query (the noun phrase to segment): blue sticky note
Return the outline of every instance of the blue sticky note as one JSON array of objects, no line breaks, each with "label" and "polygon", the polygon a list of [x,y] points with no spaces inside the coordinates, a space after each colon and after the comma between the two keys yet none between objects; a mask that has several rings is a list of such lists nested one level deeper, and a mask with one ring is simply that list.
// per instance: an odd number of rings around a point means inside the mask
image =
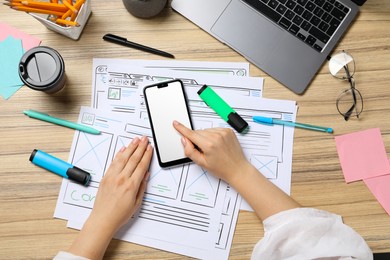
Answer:
[{"label": "blue sticky note", "polygon": [[0,94],[3,98],[7,100],[8,99],[20,89],[23,85],[22,83],[22,85],[18,85],[5,87],[0,87]]},{"label": "blue sticky note", "polygon": [[10,36],[4,40],[0,42],[0,94],[3,98],[7,99],[19,89],[24,85],[20,78],[18,74],[18,69],[20,60],[23,55],[24,51],[22,46],[22,42],[20,39],[16,39]]}]

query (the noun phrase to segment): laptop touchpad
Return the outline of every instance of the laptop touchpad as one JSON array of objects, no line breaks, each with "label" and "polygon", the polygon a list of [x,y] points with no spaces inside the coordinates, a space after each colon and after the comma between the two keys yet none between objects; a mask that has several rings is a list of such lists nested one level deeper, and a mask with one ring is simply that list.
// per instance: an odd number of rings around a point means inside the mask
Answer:
[{"label": "laptop touchpad", "polygon": [[249,7],[245,4],[237,0],[233,0],[221,15],[212,28],[211,31],[224,42],[251,60],[253,60],[266,66],[267,60],[271,58],[274,51],[277,47],[279,41],[282,35],[279,28],[274,25],[269,21],[254,10]]}]

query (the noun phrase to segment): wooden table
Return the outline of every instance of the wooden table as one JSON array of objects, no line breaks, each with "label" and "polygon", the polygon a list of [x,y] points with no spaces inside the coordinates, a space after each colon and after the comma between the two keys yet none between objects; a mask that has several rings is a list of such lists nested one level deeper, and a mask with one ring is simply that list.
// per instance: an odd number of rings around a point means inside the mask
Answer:
[{"label": "wooden table", "polygon": [[[173,53],[178,60],[217,61],[245,61],[244,58],[203,31],[168,7],[160,16],[149,20],[137,19],[127,12],[121,1],[92,1],[93,13],[79,41],[75,41],[48,30],[29,15],[0,6],[0,20],[42,40],[42,45],[50,46],[60,52],[66,62],[67,85],[65,91],[58,95],[50,96],[24,87],[7,101],[1,100],[0,125],[0,259],[50,259],[60,250],[66,250],[74,239],[78,231],[67,229],[65,221],[53,219],[53,214],[62,179],[31,164],[28,159],[32,149],[38,148],[66,160],[69,153],[74,131],[28,118],[21,113],[26,109],[34,109],[47,112],[69,120],[77,120],[80,105],[89,106],[91,98],[91,70],[93,57],[140,59],[162,59],[158,56],[104,42],[101,37],[107,32],[125,36],[132,40]],[[390,251],[390,218],[362,182],[345,184],[335,145],[334,136],[371,128],[380,127],[388,153],[390,149],[390,1],[368,0],[357,19],[338,46],[336,50],[348,50],[356,60],[356,88],[360,90],[364,98],[364,110],[359,120],[355,119],[346,122],[337,112],[335,102],[340,90],[349,87],[347,83],[331,77],[326,62],[304,95],[300,96],[293,93],[251,64],[250,75],[265,77],[265,86],[263,96],[269,98],[296,100],[299,106],[297,121],[320,125],[327,124],[335,129],[334,135],[296,129],[293,156],[292,187],[292,197],[304,206],[320,208],[342,215],[345,222],[362,235],[374,252]],[[248,259],[256,242],[263,237],[262,225],[253,212],[240,212],[231,252],[231,259]],[[182,259],[182,256],[113,239],[106,254],[107,259]]]}]

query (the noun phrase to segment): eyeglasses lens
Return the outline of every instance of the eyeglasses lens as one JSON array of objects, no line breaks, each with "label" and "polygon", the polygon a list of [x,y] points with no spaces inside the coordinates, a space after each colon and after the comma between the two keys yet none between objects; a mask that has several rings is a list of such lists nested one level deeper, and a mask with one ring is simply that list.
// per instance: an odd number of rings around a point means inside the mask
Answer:
[{"label": "eyeglasses lens", "polygon": [[347,79],[353,76],[355,72],[355,64],[353,59],[351,55],[346,52],[341,52],[331,57],[329,64],[329,68],[330,72],[334,77],[342,79]]},{"label": "eyeglasses lens", "polygon": [[362,97],[360,93],[357,89],[353,88],[351,88],[343,91],[339,96],[337,100],[337,108],[340,114],[344,116],[345,120],[347,120],[352,116],[359,116],[363,109],[363,101]]}]

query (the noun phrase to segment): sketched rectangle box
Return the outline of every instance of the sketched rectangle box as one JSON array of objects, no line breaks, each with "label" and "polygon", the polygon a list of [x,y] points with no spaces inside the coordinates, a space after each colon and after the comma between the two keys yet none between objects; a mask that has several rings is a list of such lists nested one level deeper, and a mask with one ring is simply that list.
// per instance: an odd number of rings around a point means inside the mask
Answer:
[{"label": "sketched rectangle box", "polygon": [[86,0],[82,6],[81,7],[77,16],[75,20],[79,25],[80,26],[64,26],[57,24],[54,22],[50,20],[50,15],[48,16],[43,16],[36,14],[32,13],[28,13],[44,25],[49,29],[63,35],[68,37],[74,40],[78,40],[79,39],[84,28],[92,12],[91,7],[91,0]]}]

